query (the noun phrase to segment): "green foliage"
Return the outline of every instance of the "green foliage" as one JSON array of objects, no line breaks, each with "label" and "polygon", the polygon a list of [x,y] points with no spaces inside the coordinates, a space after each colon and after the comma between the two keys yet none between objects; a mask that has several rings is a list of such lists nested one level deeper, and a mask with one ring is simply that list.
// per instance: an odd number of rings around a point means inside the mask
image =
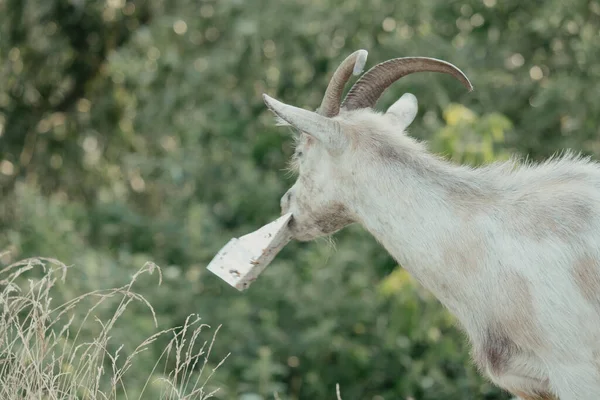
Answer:
[{"label": "green foliage", "polygon": [[[300,107],[317,108],[333,70],[346,55],[360,47],[369,50],[368,66],[393,57],[415,55],[441,58],[458,65],[470,78],[476,90],[469,94],[455,80],[440,74],[419,74],[402,79],[384,93],[378,107],[385,108],[405,92],[416,94],[421,108],[409,132],[430,142],[431,148],[459,162],[479,164],[521,153],[537,160],[565,147],[598,155],[599,53],[600,3],[596,1],[438,0],[392,1],[325,0],[269,1],[111,0],[96,2],[81,0],[5,0],[0,3],[0,249],[3,265],[24,257],[49,256],[73,266],[71,283],[59,291],[65,300],[100,287],[118,287],[149,259],[163,267],[163,285],[140,279],[137,290],[153,303],[160,326],[180,326],[192,312],[211,325],[223,324],[212,352],[216,360],[232,354],[212,379],[221,387],[216,399],[271,398],[276,391],[281,399],[332,398],[339,381],[343,399],[508,399],[479,376],[469,361],[467,342],[445,310],[407,276],[371,237],[355,225],[336,235],[337,249],[324,242],[290,244],[247,293],[239,294],[204,269],[226,240],[253,230],[277,216],[279,199],[293,180],[284,171],[293,144],[285,129],[277,128],[261,99],[263,91]],[[152,321],[140,310],[115,332],[115,343],[138,344],[153,331]],[[141,384],[166,344],[157,339],[125,378],[129,387]],[[99,318],[112,311],[101,309]]]},{"label": "green foliage", "polygon": [[512,127],[511,121],[503,115],[498,113],[490,113],[480,117],[471,110],[461,105],[452,103],[443,112],[445,124],[430,141],[431,149],[438,152],[446,154],[451,159],[459,163],[466,163],[474,165],[493,162],[507,158],[509,155],[504,148],[506,134]]}]

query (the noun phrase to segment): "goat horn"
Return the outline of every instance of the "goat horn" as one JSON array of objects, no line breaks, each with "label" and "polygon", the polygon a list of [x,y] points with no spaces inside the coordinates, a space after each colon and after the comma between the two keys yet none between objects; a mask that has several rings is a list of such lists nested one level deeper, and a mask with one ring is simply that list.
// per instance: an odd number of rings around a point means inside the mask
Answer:
[{"label": "goat horn", "polygon": [[473,87],[469,80],[463,72],[455,66],[450,63],[437,59],[425,57],[406,57],[393,59],[377,64],[364,74],[353,86],[342,103],[341,107],[350,110],[370,107],[374,107],[382,94],[389,86],[402,77],[417,72],[437,72],[449,74],[461,82],[469,91],[473,91]]},{"label": "goat horn", "polygon": [[356,51],[348,56],[338,67],[334,73],[329,83],[320,107],[317,111],[318,113],[327,117],[332,117],[338,115],[344,87],[351,75],[359,75],[363,70],[367,60],[368,52],[362,49]]}]

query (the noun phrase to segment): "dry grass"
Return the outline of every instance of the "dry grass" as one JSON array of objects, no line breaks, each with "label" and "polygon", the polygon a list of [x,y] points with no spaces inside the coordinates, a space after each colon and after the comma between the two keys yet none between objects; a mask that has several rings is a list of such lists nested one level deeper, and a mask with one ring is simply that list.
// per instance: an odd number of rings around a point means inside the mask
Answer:
[{"label": "dry grass", "polygon": [[[209,325],[201,324],[198,316],[190,314],[184,325],[156,333],[142,342],[126,356],[122,354],[122,346],[115,348],[111,340],[111,330],[130,304],[135,302],[144,306],[152,315],[156,327],[157,323],[153,308],[145,298],[132,290],[133,283],[143,274],[157,273],[161,281],[160,269],[149,262],[138,271],[127,285],[117,288],[86,293],[59,305],[53,305],[52,295],[57,283],[65,280],[69,268],[57,260],[36,258],[18,262],[0,270],[0,399],[130,399],[124,377],[139,357],[152,343],[165,336],[171,338],[153,368],[137,398],[180,399],[209,399],[216,391],[208,392],[205,385],[225,359],[212,368],[208,361],[218,328],[209,340],[200,341],[200,333]],[[95,323],[100,324],[99,333],[91,340],[84,341],[82,331]],[[108,303],[115,311],[111,318],[101,320],[95,316],[96,311],[107,308]],[[158,371],[161,361],[166,365],[174,365],[171,369]],[[35,268],[43,272],[35,274]],[[36,274],[36,278],[25,278]]]}]

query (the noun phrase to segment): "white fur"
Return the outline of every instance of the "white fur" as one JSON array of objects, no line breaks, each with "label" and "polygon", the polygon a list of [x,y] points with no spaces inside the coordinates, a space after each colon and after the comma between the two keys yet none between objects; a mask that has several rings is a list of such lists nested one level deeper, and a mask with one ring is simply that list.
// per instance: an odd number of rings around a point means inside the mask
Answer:
[{"label": "white fur", "polygon": [[[472,344],[474,356],[483,373],[499,386],[524,399],[592,400],[600,398],[600,292],[593,291],[600,286],[600,165],[569,153],[540,164],[519,164],[516,160],[474,168],[453,164],[428,152],[424,145],[407,136],[404,131],[416,116],[417,102],[413,95],[404,95],[384,114],[369,110],[341,111],[330,130],[319,117],[319,125],[312,125],[313,116],[303,121],[295,162],[299,173],[298,180],[282,199],[282,212],[292,212],[295,237],[300,240],[310,240],[336,231],[353,222],[359,223],[375,236],[389,253],[456,316]],[[305,115],[266,96],[265,101],[278,117],[298,128],[298,119]],[[346,143],[341,152],[332,150],[327,143]]]}]

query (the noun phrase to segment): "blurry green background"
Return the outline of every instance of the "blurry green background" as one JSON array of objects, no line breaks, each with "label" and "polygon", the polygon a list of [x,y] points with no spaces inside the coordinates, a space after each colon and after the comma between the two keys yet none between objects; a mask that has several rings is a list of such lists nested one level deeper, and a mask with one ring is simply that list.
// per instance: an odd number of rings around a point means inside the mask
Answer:
[{"label": "blurry green background", "polygon": [[[165,280],[159,287],[154,279],[142,279],[135,287],[154,305],[161,328],[181,324],[189,313],[198,313],[213,328],[222,323],[212,354],[213,363],[232,353],[208,384],[220,388],[216,399],[272,399],[275,391],[281,399],[322,399],[335,397],[335,383],[340,383],[343,399],[509,399],[508,395],[488,384],[469,362],[468,346],[450,315],[430,295],[419,287],[364,230],[355,225],[337,234],[335,248],[325,241],[288,245],[248,291],[241,294],[205,270],[210,258],[232,237],[251,232],[279,215],[279,198],[295,179],[284,172],[293,145],[287,129],[276,127],[261,98],[263,92],[294,105],[316,109],[334,68],[351,52],[362,47],[370,52],[367,66],[399,56],[430,56],[453,62],[469,76],[476,90],[470,94],[449,76],[425,73],[403,78],[386,92],[377,106],[383,110],[406,91],[416,94],[421,108],[410,134],[429,141],[432,149],[460,162],[477,164],[517,154],[538,160],[566,147],[594,155],[600,154],[600,1],[575,0],[401,0],[195,1],[187,0],[0,0],[0,248],[2,266],[32,255],[54,257],[74,267],[60,294],[66,298],[90,290],[121,285],[148,260],[161,266]],[[154,332],[151,314],[132,312],[113,334],[114,346],[136,344]],[[162,349],[159,341],[126,375],[131,397],[145,380]]]}]

